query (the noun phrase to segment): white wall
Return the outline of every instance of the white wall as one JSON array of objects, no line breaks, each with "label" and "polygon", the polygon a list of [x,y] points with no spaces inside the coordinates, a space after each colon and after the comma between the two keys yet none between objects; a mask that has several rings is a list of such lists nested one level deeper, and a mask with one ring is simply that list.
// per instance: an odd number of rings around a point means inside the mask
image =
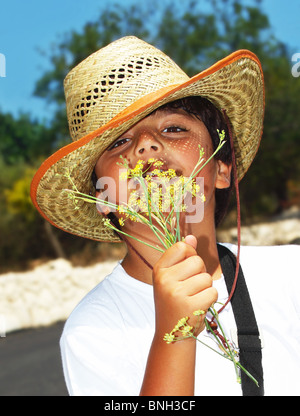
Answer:
[{"label": "white wall", "polygon": [[116,262],[99,263],[93,266],[84,268],[78,267],[73,267],[68,261],[61,259],[57,259],[40,266],[31,271],[20,273],[9,273],[0,275],[0,337],[11,331],[31,327],[44,326],[61,320],[65,320],[76,305],[84,295],[101,281],[115,266]]}]

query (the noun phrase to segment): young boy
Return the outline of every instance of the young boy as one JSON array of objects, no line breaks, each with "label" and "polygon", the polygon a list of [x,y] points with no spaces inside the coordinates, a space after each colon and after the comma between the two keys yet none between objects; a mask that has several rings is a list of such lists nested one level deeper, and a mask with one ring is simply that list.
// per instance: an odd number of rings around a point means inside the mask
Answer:
[{"label": "young boy", "polygon": [[[101,241],[118,241],[120,236],[104,226],[103,216],[119,219],[120,213],[105,208],[102,215],[93,204],[78,200],[76,209],[64,190],[70,188],[70,178],[80,192],[101,197],[101,191],[95,189],[97,180],[108,176],[116,185],[114,192],[118,203],[120,184],[120,156],[126,159],[132,169],[140,159],[146,162],[154,158],[162,162],[161,170],[174,169],[177,175],[189,177],[199,157],[199,144],[204,150],[207,159],[219,144],[217,130],[226,132],[226,144],[199,174],[204,180],[204,215],[201,221],[191,222],[182,213],[181,232],[185,239],[173,245],[162,254],[137,240],[127,238],[127,255],[106,278],[80,302],[67,321],[61,340],[61,349],[66,382],[71,395],[238,395],[245,394],[244,385],[237,384],[232,362],[192,338],[168,344],[163,339],[182,317],[187,317],[199,340],[215,348],[214,339],[206,329],[203,314],[198,326],[193,311],[200,310],[207,311],[217,301],[226,305],[218,316],[225,334],[233,346],[239,345],[242,358],[244,329],[237,331],[240,320],[235,304],[238,292],[228,295],[227,274],[216,240],[216,228],[226,211],[235,164],[238,181],[243,177],[252,162],[259,145],[262,132],[264,101],[263,77],[258,59],[250,51],[238,51],[192,78],[188,78],[172,60],[154,47],[134,37],[127,37],[114,42],[89,57],[70,72],[65,81],[65,87],[68,117],[73,143],[59,150],[42,165],[32,182],[32,198],[38,210],[51,223],[71,233]],[[251,348],[253,334],[245,332],[252,356],[261,353],[260,388],[252,394],[284,395],[299,395],[300,384],[297,372],[300,368],[300,321],[299,282],[296,264],[299,247],[240,247],[227,245],[231,252],[238,255],[251,300],[239,306],[248,321],[254,315],[259,329],[259,348]],[[153,246],[160,244],[144,224],[127,220],[121,230]],[[231,158],[230,135],[233,139],[234,159]],[[255,359],[247,357],[247,364],[251,370]]]}]

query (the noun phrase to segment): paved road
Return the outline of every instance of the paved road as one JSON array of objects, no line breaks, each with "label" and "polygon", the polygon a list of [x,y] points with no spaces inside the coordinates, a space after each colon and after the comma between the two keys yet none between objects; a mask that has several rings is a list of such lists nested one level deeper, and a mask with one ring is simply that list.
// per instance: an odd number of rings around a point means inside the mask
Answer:
[{"label": "paved road", "polygon": [[68,395],[65,385],[62,370],[59,347],[59,340],[63,327],[63,323],[58,323],[46,328],[32,329],[8,333],[5,338],[0,338],[0,396],[64,396]]}]

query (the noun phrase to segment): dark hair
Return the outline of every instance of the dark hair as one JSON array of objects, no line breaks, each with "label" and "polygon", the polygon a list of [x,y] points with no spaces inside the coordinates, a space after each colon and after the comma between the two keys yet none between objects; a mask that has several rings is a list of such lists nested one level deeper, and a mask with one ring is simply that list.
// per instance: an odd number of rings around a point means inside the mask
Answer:
[{"label": "dark hair", "polygon": [[[232,153],[229,136],[228,127],[221,111],[216,107],[206,98],[199,96],[191,96],[168,103],[159,108],[181,108],[188,113],[193,115],[202,121],[205,125],[211,137],[214,151],[218,147],[219,141],[219,136],[217,130],[220,132],[225,131],[225,138],[226,142],[220,150],[215,154],[215,159],[221,161],[227,165],[232,164]],[[215,211],[215,223],[216,227],[220,224],[226,214],[228,207],[233,186],[233,173],[231,173],[231,178],[230,187],[225,189],[215,189],[215,196],[216,204]]]},{"label": "dark hair", "polygon": [[[188,113],[193,115],[202,121],[205,125],[211,137],[214,151],[217,148],[220,140],[217,130],[220,132],[225,131],[225,136],[226,142],[223,146],[217,153],[215,156],[215,160],[220,160],[227,165],[232,164],[232,154],[229,136],[228,127],[221,111],[216,107],[206,98],[199,96],[192,96],[177,100],[176,100],[159,107],[159,109],[164,108],[181,108]],[[226,214],[230,200],[230,197],[233,186],[233,175],[231,172],[231,180],[230,187],[225,189],[215,189],[215,196],[216,203],[215,212],[215,223],[216,227],[220,224]],[[96,189],[97,177],[93,170],[92,181]]]}]

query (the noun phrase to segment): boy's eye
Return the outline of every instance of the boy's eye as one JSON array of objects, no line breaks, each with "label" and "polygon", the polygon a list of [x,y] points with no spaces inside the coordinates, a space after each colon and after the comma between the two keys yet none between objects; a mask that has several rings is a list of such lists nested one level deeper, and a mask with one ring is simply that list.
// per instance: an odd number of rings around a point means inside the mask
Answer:
[{"label": "boy's eye", "polygon": [[122,138],[117,140],[107,149],[109,151],[114,149],[124,144],[130,140],[127,138]]},{"label": "boy's eye", "polygon": [[170,127],[166,127],[163,131],[163,133],[175,133],[186,132],[187,130],[185,128],[177,126],[168,126]]}]

